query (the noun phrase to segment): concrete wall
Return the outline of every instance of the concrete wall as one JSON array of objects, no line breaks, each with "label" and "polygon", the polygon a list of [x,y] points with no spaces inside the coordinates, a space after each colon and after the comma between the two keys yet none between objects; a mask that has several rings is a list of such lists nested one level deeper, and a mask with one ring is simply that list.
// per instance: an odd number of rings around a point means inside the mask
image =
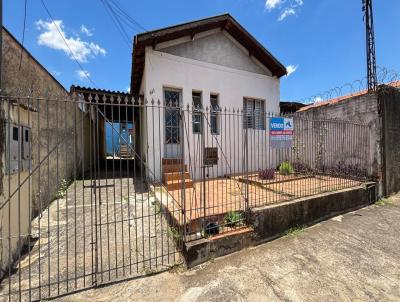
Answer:
[{"label": "concrete wall", "polygon": [[[17,235],[12,241],[10,255],[14,257],[30,232],[28,223],[54,199],[63,179],[70,181],[79,173],[84,152],[81,141],[87,142],[89,140],[82,140],[82,136],[88,126],[88,118],[78,108],[62,85],[33,57],[3,28],[2,87],[1,125],[3,125],[1,133],[1,179],[2,189],[0,194],[1,240],[0,244],[2,269],[9,261],[9,244],[6,239],[10,236]],[[27,125],[31,128],[31,177],[27,171],[17,171],[7,175],[5,169],[5,164],[7,157],[6,131],[8,131],[8,122]],[[10,199],[8,193],[18,192]],[[11,221],[11,230],[7,225]],[[21,211],[18,216],[18,206]],[[20,184],[26,180],[25,184]]]},{"label": "concrete wall", "polygon": [[389,195],[400,191],[400,90],[389,87],[385,87],[379,91],[379,98],[382,109],[383,121],[382,119],[383,129],[383,137],[384,153],[383,160],[385,181],[384,182],[385,196]]},{"label": "concrete wall", "polygon": [[[379,114],[379,107],[377,93],[360,96],[356,96],[340,102],[322,106],[319,106],[295,113],[294,117],[299,119],[313,121],[320,121],[319,125],[315,125],[308,130],[315,134],[310,137],[318,137],[322,136],[321,127],[327,128],[324,135],[322,150],[324,150],[327,165],[335,165],[341,162],[348,164],[355,164],[368,171],[369,176],[376,178],[380,176],[381,158],[380,144],[381,128]],[[324,120],[333,120],[350,122],[334,125],[330,122],[321,122]],[[301,136],[299,141],[305,141],[303,137],[307,137],[307,133],[297,133]],[[305,153],[314,151],[304,150]],[[306,146],[313,146],[313,144],[306,144]],[[360,150],[366,150],[366,152],[360,152]],[[364,131],[361,129],[369,129]]]},{"label": "concrete wall", "polygon": [[[210,106],[210,94],[214,93],[219,95],[219,105],[223,108],[238,109],[243,109],[243,97],[261,99],[265,101],[265,112],[279,113],[280,89],[280,82],[278,78],[200,61],[177,56],[147,48],[146,52],[145,73],[143,93],[146,100],[164,103],[163,89],[168,88],[178,89],[181,93],[182,105],[185,110],[192,102],[192,90],[201,91],[203,108]],[[214,177],[242,171],[242,158],[243,135],[240,129],[236,129],[236,140],[233,139],[233,129],[227,129],[225,133],[211,136],[209,128],[205,128],[205,147],[217,147],[223,139],[224,149],[232,150],[232,154],[223,154],[219,147],[219,164],[208,170],[207,174]],[[164,134],[164,111],[147,109],[142,116],[147,122],[147,130],[143,127],[143,149],[146,155],[150,170],[155,172],[156,181],[161,179],[160,153],[163,158],[165,153]],[[184,124],[182,128],[185,135],[185,143],[184,150],[185,162],[189,164],[189,154],[192,161],[194,155],[200,160],[202,149],[200,144],[201,136],[193,133],[191,116],[186,114]],[[267,144],[268,140],[267,130],[249,130],[249,134],[257,135],[262,138],[261,144]],[[236,126],[242,128],[243,125],[241,117],[236,116]],[[191,172],[195,179],[199,177],[200,169]],[[236,166],[227,169],[227,162],[224,157]],[[252,169],[257,170],[256,165],[258,161],[254,160],[255,165]],[[231,139],[227,136],[231,130]],[[160,120],[161,127],[157,127]],[[152,129],[156,127],[154,135]],[[198,160],[198,167],[202,164]],[[233,115],[230,120],[233,122]],[[264,154],[259,156],[269,156]]]}]

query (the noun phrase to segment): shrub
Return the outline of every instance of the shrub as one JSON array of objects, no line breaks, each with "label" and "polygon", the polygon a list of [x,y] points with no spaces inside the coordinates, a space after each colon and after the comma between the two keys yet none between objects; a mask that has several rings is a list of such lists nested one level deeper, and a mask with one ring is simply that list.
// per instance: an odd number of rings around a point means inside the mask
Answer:
[{"label": "shrub", "polygon": [[279,170],[280,174],[285,175],[289,175],[293,174],[294,169],[293,168],[292,164],[289,162],[282,162],[279,167]]},{"label": "shrub", "polygon": [[299,161],[297,161],[292,164],[293,166],[294,171],[298,173],[304,173],[311,172],[311,169],[305,164]]},{"label": "shrub", "polygon": [[227,226],[232,227],[236,226],[238,224],[243,220],[243,214],[235,211],[230,211],[225,215],[224,220]]},{"label": "shrub", "polygon": [[260,170],[259,173],[259,178],[262,180],[271,180],[275,178],[275,173],[274,169],[266,169],[264,170]]}]

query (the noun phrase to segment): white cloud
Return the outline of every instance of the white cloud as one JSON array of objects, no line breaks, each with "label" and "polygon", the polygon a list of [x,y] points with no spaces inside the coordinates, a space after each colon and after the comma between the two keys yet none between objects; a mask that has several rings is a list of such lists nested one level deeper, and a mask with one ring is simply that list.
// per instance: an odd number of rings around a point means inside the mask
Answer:
[{"label": "white cloud", "polygon": [[[80,62],[87,62],[89,58],[91,58],[100,55],[106,55],[106,50],[98,45],[92,42],[83,41],[78,37],[76,38],[67,36],[64,30],[63,21],[61,20],[55,20],[54,23],[41,20],[36,22],[38,29],[42,31],[38,38],[38,44],[41,45],[46,46],[53,49],[60,50],[67,54],[71,59],[75,59]],[[58,30],[60,31],[64,38],[66,42],[65,43]],[[69,45],[69,49],[66,44],[67,43]]]},{"label": "white cloud", "polygon": [[281,14],[278,18],[278,21],[282,21],[283,20],[287,17],[291,15],[295,15],[296,13],[296,11],[292,8],[286,8]]},{"label": "white cloud", "polygon": [[127,93],[130,93],[130,87],[127,87],[126,90]]},{"label": "white cloud", "polygon": [[296,71],[298,67],[298,65],[289,65],[285,68],[287,69],[287,73],[286,77],[288,77]]},{"label": "white cloud", "polygon": [[78,76],[81,81],[85,81],[89,80],[90,74],[91,76],[90,72],[89,72],[85,70],[76,70],[76,72]]},{"label": "white cloud", "polygon": [[87,36],[89,37],[94,35],[93,34],[92,30],[89,30],[85,25],[81,25],[80,29],[82,33],[83,33]]},{"label": "white cloud", "polygon": [[272,11],[273,9],[278,8],[280,13],[278,18],[278,22],[283,20],[287,17],[292,15],[296,15],[300,8],[304,3],[304,0],[266,0],[265,5],[265,6],[268,11]]},{"label": "white cloud", "polygon": [[270,11],[278,6],[282,3],[282,0],[266,0],[265,5],[266,9]]}]

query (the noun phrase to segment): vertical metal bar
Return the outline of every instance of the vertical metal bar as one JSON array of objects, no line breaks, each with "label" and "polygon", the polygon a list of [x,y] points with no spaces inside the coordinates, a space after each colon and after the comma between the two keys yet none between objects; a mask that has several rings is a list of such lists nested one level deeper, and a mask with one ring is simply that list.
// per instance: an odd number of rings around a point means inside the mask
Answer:
[{"label": "vertical metal bar", "polygon": [[[130,206],[131,202],[130,191],[130,170],[129,168],[131,159],[134,154],[132,150],[132,146],[131,139],[132,139],[129,128],[130,122],[130,118],[128,118],[128,113],[131,109],[133,113],[134,107],[130,103],[129,99],[126,97],[124,98],[125,110],[125,117],[127,124],[127,133],[128,137],[127,142],[127,148],[128,152],[126,162],[127,170],[127,174],[126,178],[127,182],[127,192],[128,212],[127,216],[128,216],[127,222],[128,232],[128,242],[129,264],[129,269],[130,275],[132,272],[132,263],[131,242],[131,226],[130,228],[131,220],[131,211]],[[134,129],[133,123],[131,128]],[[106,182],[108,177],[106,176]],[[108,197],[107,200],[108,203]],[[108,218],[108,212],[107,215]],[[107,225],[108,227],[108,222]]]},{"label": "vertical metal bar", "polygon": [[[83,99],[81,103],[78,99],[78,105],[81,104],[82,109],[81,114],[82,118],[81,119],[81,148],[82,159],[81,164],[82,172],[81,170],[82,176],[82,216],[83,222],[82,226],[83,238],[83,244],[82,248],[83,256],[82,254],[83,260],[83,287],[86,287],[86,217],[85,206],[86,208],[85,201],[85,154],[86,156],[85,149],[85,142],[88,140],[85,137],[85,109],[87,105]],[[57,152],[57,162],[58,160],[58,150]],[[58,113],[58,108],[57,111]],[[90,118],[89,121],[90,123]]]},{"label": "vertical metal bar", "polygon": [[[42,207],[42,194],[40,186],[41,184],[41,171],[40,167],[41,157],[41,133],[40,116],[41,112],[40,105],[40,101],[38,97],[37,101],[38,115],[37,114],[38,122],[38,145],[37,143],[38,149],[38,166],[39,164],[38,173],[38,188],[39,210],[38,225],[39,235],[38,246],[39,252],[39,256],[41,252],[41,239],[40,241],[41,233],[41,229]],[[38,275],[39,283],[38,281],[39,293],[39,299],[40,301],[42,297],[41,292],[41,257],[39,257],[38,262]]]},{"label": "vertical metal bar", "polygon": [[[49,97],[50,96],[46,95],[46,119],[47,141],[46,145],[47,149],[47,184],[47,196],[48,200],[46,200],[46,207],[50,207],[50,193],[51,195],[50,188],[50,158],[51,160],[50,151],[50,138],[49,109]],[[50,297],[51,293],[50,278],[51,274],[50,263],[50,255],[51,251],[50,242],[50,211],[48,211],[47,214],[47,236],[48,240],[47,249],[47,253],[48,269],[47,267],[48,278],[47,283],[48,281],[48,296]]]}]

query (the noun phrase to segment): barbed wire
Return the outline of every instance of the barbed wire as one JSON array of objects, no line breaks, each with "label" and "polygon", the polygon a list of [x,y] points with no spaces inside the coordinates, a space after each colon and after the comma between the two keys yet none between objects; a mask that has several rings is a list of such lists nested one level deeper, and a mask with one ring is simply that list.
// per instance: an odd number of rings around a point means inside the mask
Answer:
[{"label": "barbed wire", "polygon": [[[295,100],[294,102],[297,102],[307,104],[311,104],[325,102],[335,99],[345,98],[362,94],[366,93],[368,88],[367,77],[363,77],[362,79],[357,79],[352,82],[348,82],[340,86],[337,86],[329,90],[320,93],[314,94],[308,97]],[[395,70],[383,67],[377,66],[377,73],[378,85],[384,85],[398,87],[400,88],[400,73]]]}]

